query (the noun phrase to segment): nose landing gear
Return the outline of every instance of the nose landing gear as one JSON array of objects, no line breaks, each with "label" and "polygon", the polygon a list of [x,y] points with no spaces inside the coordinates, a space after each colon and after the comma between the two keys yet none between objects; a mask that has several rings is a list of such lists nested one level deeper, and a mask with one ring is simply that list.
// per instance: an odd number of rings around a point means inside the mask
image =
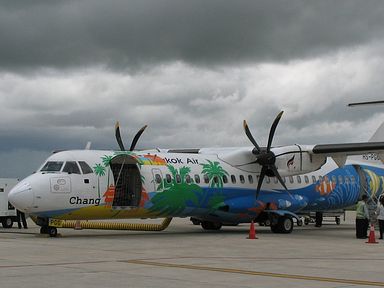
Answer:
[{"label": "nose landing gear", "polygon": [[56,227],[48,225],[51,223],[48,218],[37,217],[37,218],[38,219],[34,220],[37,225],[41,226],[40,230],[40,234],[47,234],[51,237],[57,237],[58,234],[57,229]]},{"label": "nose landing gear", "polygon": [[47,234],[51,237],[57,237],[58,234],[57,229],[56,227],[48,226],[45,225],[40,228],[40,234]]}]

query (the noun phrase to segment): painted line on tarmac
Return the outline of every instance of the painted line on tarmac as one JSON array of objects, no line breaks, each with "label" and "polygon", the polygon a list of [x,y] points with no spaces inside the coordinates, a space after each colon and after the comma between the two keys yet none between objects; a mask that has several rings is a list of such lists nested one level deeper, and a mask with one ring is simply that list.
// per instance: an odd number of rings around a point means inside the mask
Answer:
[{"label": "painted line on tarmac", "polygon": [[255,271],[236,269],[215,267],[201,266],[180,264],[164,263],[160,262],[156,262],[144,260],[124,260],[120,262],[132,264],[153,266],[171,268],[176,268],[194,270],[209,271],[216,272],[231,273],[247,275],[256,276],[261,276],[279,278],[298,280],[302,280],[322,282],[349,284],[357,285],[374,286],[384,287],[384,282],[380,282],[364,280],[358,280],[338,278],[323,277],[291,274],[278,273],[268,272]]}]

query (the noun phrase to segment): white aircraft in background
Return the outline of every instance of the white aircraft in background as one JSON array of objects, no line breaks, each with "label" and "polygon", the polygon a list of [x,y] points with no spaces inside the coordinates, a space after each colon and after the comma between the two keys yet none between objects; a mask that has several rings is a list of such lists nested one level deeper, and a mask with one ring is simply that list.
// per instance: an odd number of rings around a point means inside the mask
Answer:
[{"label": "white aircraft in background", "polygon": [[183,217],[192,217],[201,223],[202,228],[209,230],[218,230],[224,225],[265,221],[269,218],[271,230],[277,233],[290,233],[293,228],[293,218],[299,219],[297,214],[309,211],[325,211],[343,208],[355,204],[364,193],[375,200],[384,189],[384,167],[380,159],[384,149],[384,127],[380,127],[370,142],[320,145],[295,145],[272,147],[273,137],[283,112],[280,112],[272,123],[266,148],[259,146],[244,120],[244,130],[253,146],[237,148],[165,149],[134,151],[136,144],[145,127],[136,134],[128,151],[124,148],[118,123],[116,127],[116,136],[121,151],[77,150],[57,152],[50,156],[37,172],[19,182],[9,193],[9,200],[13,205],[31,216],[41,228],[40,232],[55,236],[62,220]]}]

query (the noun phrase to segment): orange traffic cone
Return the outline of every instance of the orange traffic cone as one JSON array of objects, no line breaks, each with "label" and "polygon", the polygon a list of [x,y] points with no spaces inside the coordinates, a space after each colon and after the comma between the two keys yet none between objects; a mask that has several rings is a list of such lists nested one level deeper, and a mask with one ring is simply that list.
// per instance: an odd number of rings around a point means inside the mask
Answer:
[{"label": "orange traffic cone", "polygon": [[368,241],[365,243],[375,244],[380,243],[376,241],[375,236],[374,224],[371,224],[369,236]]},{"label": "orange traffic cone", "polygon": [[76,220],[76,222],[74,228],[76,230],[82,230],[82,229],[81,225],[80,220]]},{"label": "orange traffic cone", "polygon": [[254,222],[252,219],[250,226],[249,235],[248,239],[259,239],[256,236],[256,232],[254,224]]}]

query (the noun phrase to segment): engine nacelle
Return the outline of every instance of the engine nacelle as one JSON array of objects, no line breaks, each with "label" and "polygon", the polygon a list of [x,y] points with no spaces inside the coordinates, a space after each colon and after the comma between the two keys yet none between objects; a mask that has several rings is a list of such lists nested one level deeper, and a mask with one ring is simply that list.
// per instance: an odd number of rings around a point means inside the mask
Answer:
[{"label": "engine nacelle", "polygon": [[281,176],[289,176],[294,175],[303,174],[315,171],[321,168],[326,162],[326,156],[313,154],[311,153],[313,146],[301,145],[293,145],[291,146],[286,146],[274,148],[271,149],[276,156],[276,160],[275,164]]}]

